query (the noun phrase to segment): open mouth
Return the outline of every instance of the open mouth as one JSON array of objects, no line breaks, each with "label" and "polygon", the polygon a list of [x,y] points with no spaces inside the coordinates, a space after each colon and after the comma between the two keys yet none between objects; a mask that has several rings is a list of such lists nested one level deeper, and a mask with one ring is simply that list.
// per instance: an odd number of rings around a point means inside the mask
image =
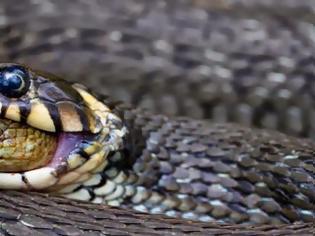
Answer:
[{"label": "open mouth", "polygon": [[0,153],[0,189],[27,189],[46,190],[54,188],[63,188],[70,185],[81,183],[89,178],[95,173],[102,171],[108,164],[107,156],[112,152],[118,150],[122,147],[127,130],[122,121],[116,114],[112,113],[110,108],[87,90],[83,85],[69,83],[53,75],[38,71],[34,71],[22,65],[7,63],[0,63]]},{"label": "open mouth", "polygon": [[86,135],[79,133],[63,133],[65,132],[58,134],[57,145],[57,146],[52,158],[48,165],[48,166],[56,168],[57,167],[61,165],[66,162],[66,159],[70,154],[73,150],[75,150],[78,145],[79,144],[83,142],[83,140],[86,140],[88,135]]},{"label": "open mouth", "polygon": [[0,119],[0,172],[23,172],[47,166],[56,169],[66,163],[67,159],[73,150],[76,150],[79,145],[84,141],[91,140],[91,135],[79,132],[62,132],[58,134],[45,132],[7,119]]}]

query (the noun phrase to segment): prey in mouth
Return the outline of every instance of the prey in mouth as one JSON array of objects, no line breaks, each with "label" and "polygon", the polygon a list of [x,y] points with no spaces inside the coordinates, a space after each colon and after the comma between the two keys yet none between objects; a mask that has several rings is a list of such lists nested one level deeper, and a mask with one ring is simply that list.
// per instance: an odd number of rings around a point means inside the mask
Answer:
[{"label": "prey in mouth", "polygon": [[121,149],[126,130],[120,118],[113,113],[107,106],[88,91],[84,86],[77,84],[72,84],[49,74],[33,70],[23,65],[3,62],[0,66],[0,177],[0,189],[55,191],[70,188],[75,188],[106,168],[108,162],[107,158],[110,153]]}]

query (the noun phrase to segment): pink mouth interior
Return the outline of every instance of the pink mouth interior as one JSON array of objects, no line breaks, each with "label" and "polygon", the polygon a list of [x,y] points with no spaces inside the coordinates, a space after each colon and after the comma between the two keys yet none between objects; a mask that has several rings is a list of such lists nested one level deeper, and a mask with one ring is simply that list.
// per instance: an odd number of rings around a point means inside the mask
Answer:
[{"label": "pink mouth interior", "polygon": [[60,165],[62,163],[66,161],[66,159],[69,155],[76,147],[76,145],[80,143],[86,138],[85,135],[78,133],[61,133],[58,138],[58,144],[54,156],[49,164],[50,167],[56,167]]}]

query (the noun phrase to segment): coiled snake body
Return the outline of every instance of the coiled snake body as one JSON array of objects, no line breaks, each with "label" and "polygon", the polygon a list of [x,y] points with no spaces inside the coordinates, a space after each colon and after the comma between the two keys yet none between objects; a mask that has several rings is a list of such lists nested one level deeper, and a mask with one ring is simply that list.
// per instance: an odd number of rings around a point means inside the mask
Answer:
[{"label": "coiled snake body", "polygon": [[[255,17],[248,6],[234,7],[223,1],[214,3],[175,1],[171,3],[160,1],[147,2],[93,1],[86,3],[72,0],[66,3],[45,1],[25,2],[14,5],[8,1],[2,1],[2,15],[0,57],[2,61],[14,61],[50,71],[79,81],[89,80],[96,91],[107,89],[111,95],[172,115],[188,115],[199,118],[212,118],[222,122],[218,124],[190,118],[171,118],[134,108],[106,97],[95,95],[82,85],[63,81],[55,76],[18,64],[0,64],[1,140],[0,187],[4,189],[43,191],[71,198],[173,217],[208,222],[275,224],[301,221],[311,223],[305,226],[310,234],[315,216],[315,192],[314,143],[310,140],[300,139],[269,130],[257,130],[243,126],[221,123],[226,120],[239,121],[244,124],[277,129],[294,135],[313,136],[313,129],[314,39],[312,34],[314,14],[311,9],[300,15],[297,5],[292,20],[275,10],[257,12]],[[21,230],[21,226],[6,221],[1,229],[10,235],[10,227]],[[35,214],[44,221],[51,221],[51,217]],[[17,218],[23,226],[30,218]],[[94,228],[80,230],[97,232],[97,223]],[[51,232],[59,232],[55,227],[47,228]],[[151,97],[161,96],[156,102]]]}]

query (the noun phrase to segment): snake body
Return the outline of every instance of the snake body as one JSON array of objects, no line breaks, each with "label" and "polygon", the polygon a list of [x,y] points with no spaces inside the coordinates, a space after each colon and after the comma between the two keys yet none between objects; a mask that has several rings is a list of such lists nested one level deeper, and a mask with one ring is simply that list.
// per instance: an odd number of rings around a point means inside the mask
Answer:
[{"label": "snake body", "polygon": [[[232,14],[229,5],[222,4],[199,7],[200,2],[177,1],[173,4],[155,0],[153,3],[139,2],[116,3],[91,1],[87,5],[79,1],[71,1],[71,8],[64,7],[60,2],[39,1],[35,3],[25,1],[19,8],[3,0],[3,43],[0,49],[1,60],[24,63],[60,74],[76,80],[97,79],[109,90],[129,81],[128,72],[134,76],[134,95],[130,95],[129,100],[146,106],[152,103],[149,92],[155,96],[166,95],[152,107],[170,115],[189,114],[194,117],[200,117],[239,121],[245,124],[275,128],[295,135],[312,136],[312,87],[314,75],[314,43],[311,32],[313,12],[310,8],[305,15],[296,14],[293,19],[275,13],[280,34],[273,34],[273,24],[268,25],[267,13],[262,12],[250,20],[244,20],[247,36],[231,33],[231,21],[238,18],[238,12]],[[313,142],[266,130],[257,130],[229,124],[214,124],[190,118],[172,118],[162,115],[157,115],[119,103],[113,102],[107,97],[95,96],[83,86],[64,82],[54,82],[56,77],[27,68],[34,85],[39,78],[51,89],[50,98],[57,94],[56,100],[47,102],[47,96],[40,95],[39,86],[31,86],[32,90],[26,91],[27,109],[16,98],[7,100],[2,94],[2,117],[22,123],[45,132],[85,132],[97,134],[94,139],[87,143],[57,169],[40,171],[50,180],[50,191],[72,198],[128,208],[144,212],[157,213],[194,220],[234,223],[263,223],[267,224],[288,223],[296,221],[314,222],[315,210]],[[3,174],[1,188],[47,190],[46,179],[40,179],[33,169],[7,184],[10,174]],[[238,42],[227,49],[225,41],[211,39],[227,34]],[[154,18],[161,20],[168,16],[158,32],[154,32]],[[211,20],[221,23],[224,18],[226,22],[211,33]],[[279,42],[289,35],[293,37],[277,51]],[[44,123],[35,115],[44,110],[46,115]],[[90,160],[98,162],[104,165],[91,167]],[[240,12],[247,17],[252,17],[250,11]],[[110,143],[107,137],[114,137],[114,143]],[[296,34],[289,34],[292,26]],[[184,101],[182,105],[177,105],[182,97]],[[32,110],[35,105],[41,109]],[[265,29],[258,27],[260,22]],[[121,13],[119,18],[113,14]],[[176,33],[181,37],[173,38]]]}]

